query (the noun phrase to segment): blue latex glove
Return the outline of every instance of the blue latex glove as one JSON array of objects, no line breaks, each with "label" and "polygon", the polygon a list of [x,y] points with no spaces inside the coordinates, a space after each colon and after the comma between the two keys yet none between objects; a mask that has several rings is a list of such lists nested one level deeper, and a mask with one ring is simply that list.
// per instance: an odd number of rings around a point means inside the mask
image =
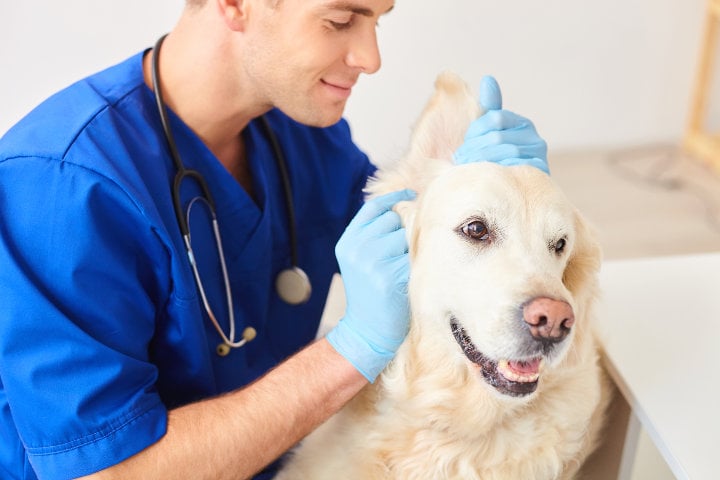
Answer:
[{"label": "blue latex glove", "polygon": [[481,81],[479,92],[480,107],[486,112],[471,123],[465,136],[464,142],[454,154],[454,161],[457,165],[479,161],[490,161],[505,165],[517,165],[526,164],[534,166],[548,173],[547,152],[547,146],[544,140],[540,137],[531,121],[514,113],[502,109],[502,98],[499,86],[494,78],[486,75]]},{"label": "blue latex glove", "polygon": [[350,223],[340,239],[335,250],[345,288],[347,305],[345,315],[326,337],[332,346],[372,383],[393,357],[407,335],[410,315],[407,294],[407,285],[409,277],[409,262],[406,235],[398,214],[392,211],[393,205],[400,201],[413,199],[416,195],[411,191],[406,190],[383,195],[367,202]]}]

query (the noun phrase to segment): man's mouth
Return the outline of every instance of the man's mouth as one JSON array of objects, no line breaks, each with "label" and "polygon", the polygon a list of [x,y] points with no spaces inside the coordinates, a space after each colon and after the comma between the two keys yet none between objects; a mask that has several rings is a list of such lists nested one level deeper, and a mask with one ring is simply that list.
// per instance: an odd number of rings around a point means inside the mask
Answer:
[{"label": "man's mouth", "polygon": [[335,81],[321,80],[322,85],[323,84],[331,91],[337,96],[346,98],[350,96],[353,87],[356,82],[342,81]]},{"label": "man's mouth", "polygon": [[452,333],[467,359],[479,366],[485,381],[501,393],[510,396],[519,397],[531,394],[536,390],[543,361],[541,357],[521,360],[501,359],[496,361],[489,358],[477,349],[465,330],[453,317],[450,324]]}]

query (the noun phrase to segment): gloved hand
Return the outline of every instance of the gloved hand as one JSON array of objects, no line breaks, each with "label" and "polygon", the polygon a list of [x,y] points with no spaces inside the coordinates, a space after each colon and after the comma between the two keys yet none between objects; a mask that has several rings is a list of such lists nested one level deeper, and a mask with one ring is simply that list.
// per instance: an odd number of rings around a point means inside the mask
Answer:
[{"label": "gloved hand", "polygon": [[344,318],[325,336],[331,345],[372,383],[393,357],[407,334],[410,314],[407,293],[409,274],[408,248],[405,231],[402,227],[399,215],[392,211],[392,206],[399,201],[412,200],[415,196],[413,191],[403,190],[378,197],[367,202],[350,223],[337,244],[335,250],[345,288],[347,305]]},{"label": "gloved hand", "polygon": [[480,107],[486,112],[471,123],[465,136],[464,142],[454,154],[454,164],[462,164],[480,161],[490,161],[505,165],[517,165],[526,164],[534,166],[548,173],[547,154],[547,146],[544,140],[540,137],[531,121],[514,113],[502,109],[502,98],[499,86],[494,78],[486,75],[481,81],[479,92]]}]

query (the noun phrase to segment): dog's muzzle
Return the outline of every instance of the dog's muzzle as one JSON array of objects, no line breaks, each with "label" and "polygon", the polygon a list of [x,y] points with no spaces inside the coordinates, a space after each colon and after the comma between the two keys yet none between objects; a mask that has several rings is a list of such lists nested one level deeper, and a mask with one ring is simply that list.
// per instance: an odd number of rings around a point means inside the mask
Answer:
[{"label": "dog's muzzle", "polygon": [[451,317],[450,326],[454,337],[465,355],[470,361],[479,366],[485,381],[501,393],[509,396],[520,397],[533,393],[537,388],[543,361],[542,357],[520,360],[503,359],[495,361],[486,356],[476,348],[466,331],[455,318]]}]

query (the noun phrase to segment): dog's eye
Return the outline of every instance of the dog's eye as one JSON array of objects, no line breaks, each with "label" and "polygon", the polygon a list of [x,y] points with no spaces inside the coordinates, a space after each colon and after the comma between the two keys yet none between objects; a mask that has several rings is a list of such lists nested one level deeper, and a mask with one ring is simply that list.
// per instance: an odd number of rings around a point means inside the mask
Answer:
[{"label": "dog's eye", "polygon": [[559,254],[563,252],[566,246],[567,242],[565,238],[561,238],[551,247],[554,249],[555,253]]},{"label": "dog's eye", "polygon": [[489,232],[486,226],[483,222],[479,221],[473,221],[461,227],[463,234],[475,240],[486,241],[489,237]]}]

